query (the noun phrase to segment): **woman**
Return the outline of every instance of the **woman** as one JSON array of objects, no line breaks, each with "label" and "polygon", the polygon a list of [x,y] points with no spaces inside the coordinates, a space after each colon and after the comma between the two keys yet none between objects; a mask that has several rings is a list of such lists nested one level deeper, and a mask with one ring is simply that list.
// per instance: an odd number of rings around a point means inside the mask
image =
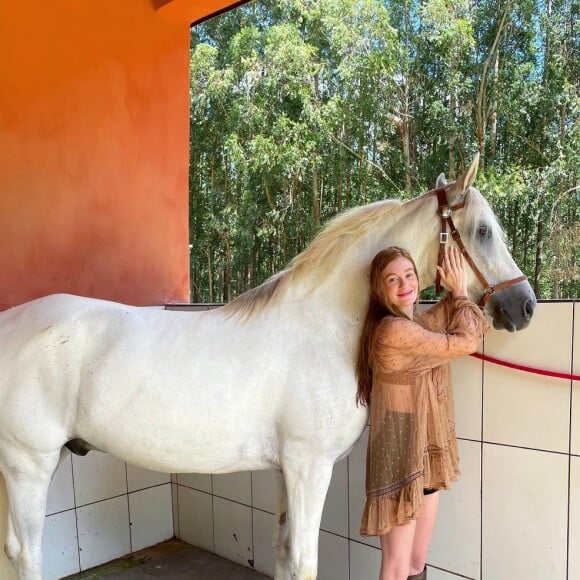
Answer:
[{"label": "woman", "polygon": [[456,247],[447,251],[442,266],[438,268],[447,296],[431,308],[421,313],[414,311],[420,289],[416,267],[409,253],[393,246],[376,255],[371,266],[371,299],[361,339],[357,362],[358,402],[370,406],[370,427],[366,478],[367,498],[361,525],[361,535],[380,535],[382,551],[380,580],[426,580],[426,558],[438,507],[438,489],[448,489],[459,474],[453,403],[448,362],[454,358],[474,352],[488,326],[480,309],[468,299],[463,257]]}]

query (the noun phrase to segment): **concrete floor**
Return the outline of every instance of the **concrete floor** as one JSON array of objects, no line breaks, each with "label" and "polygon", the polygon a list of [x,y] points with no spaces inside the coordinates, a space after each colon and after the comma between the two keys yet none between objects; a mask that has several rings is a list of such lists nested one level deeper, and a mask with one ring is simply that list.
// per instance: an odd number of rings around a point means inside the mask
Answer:
[{"label": "concrete floor", "polygon": [[265,580],[269,577],[178,540],[172,540],[143,550],[98,567],[67,577],[66,580],[145,580],[151,578],[161,578],[167,580]]}]

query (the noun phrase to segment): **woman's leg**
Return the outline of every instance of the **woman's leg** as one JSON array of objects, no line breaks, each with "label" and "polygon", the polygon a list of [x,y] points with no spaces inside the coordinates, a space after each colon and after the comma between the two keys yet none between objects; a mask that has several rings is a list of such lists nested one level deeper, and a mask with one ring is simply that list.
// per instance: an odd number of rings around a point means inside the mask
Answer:
[{"label": "woman's leg", "polygon": [[409,573],[411,556],[414,540],[417,521],[412,521],[405,525],[395,527],[388,533],[380,536],[382,552],[381,567],[379,580],[407,580]]},{"label": "woman's leg", "polygon": [[410,568],[409,575],[414,575],[423,571],[425,567],[427,555],[438,510],[439,496],[439,492],[435,492],[424,497],[424,503],[419,517],[416,522],[416,527],[410,557]]}]

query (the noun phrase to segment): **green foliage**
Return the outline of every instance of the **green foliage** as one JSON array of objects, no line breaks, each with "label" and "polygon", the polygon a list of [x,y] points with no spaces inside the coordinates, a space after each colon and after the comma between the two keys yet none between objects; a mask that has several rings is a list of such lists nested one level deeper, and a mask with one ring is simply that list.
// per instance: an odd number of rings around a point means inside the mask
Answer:
[{"label": "green foliage", "polygon": [[579,203],[580,143],[578,82],[580,39],[575,5],[569,0],[508,0],[472,3],[467,0],[256,0],[191,29],[191,138],[190,215],[192,301],[227,301],[283,268],[311,240],[322,223],[349,207],[388,197],[410,198],[432,186],[441,171],[454,178],[479,150],[483,160],[477,184],[499,216],[516,261],[532,281],[539,298],[580,296]]}]

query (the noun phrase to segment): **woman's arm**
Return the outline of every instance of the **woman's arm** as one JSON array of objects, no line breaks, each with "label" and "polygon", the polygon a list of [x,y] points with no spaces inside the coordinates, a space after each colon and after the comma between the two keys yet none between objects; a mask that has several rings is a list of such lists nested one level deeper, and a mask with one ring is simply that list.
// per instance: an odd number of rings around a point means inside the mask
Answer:
[{"label": "woman's arm", "polygon": [[408,319],[391,317],[380,326],[377,333],[375,356],[381,366],[393,370],[416,370],[442,364],[454,358],[472,353],[476,350],[484,332],[488,327],[485,317],[474,303],[467,299],[454,299],[455,308],[447,332],[433,332]]},{"label": "woman's arm", "polygon": [[379,335],[378,341],[385,346],[401,350],[412,351],[418,354],[422,354],[450,358],[472,353],[476,350],[481,339],[486,322],[476,306],[470,307],[472,303],[464,298],[458,306],[452,318],[449,331],[442,333],[429,331],[417,324],[401,318],[392,321],[388,328]]}]

